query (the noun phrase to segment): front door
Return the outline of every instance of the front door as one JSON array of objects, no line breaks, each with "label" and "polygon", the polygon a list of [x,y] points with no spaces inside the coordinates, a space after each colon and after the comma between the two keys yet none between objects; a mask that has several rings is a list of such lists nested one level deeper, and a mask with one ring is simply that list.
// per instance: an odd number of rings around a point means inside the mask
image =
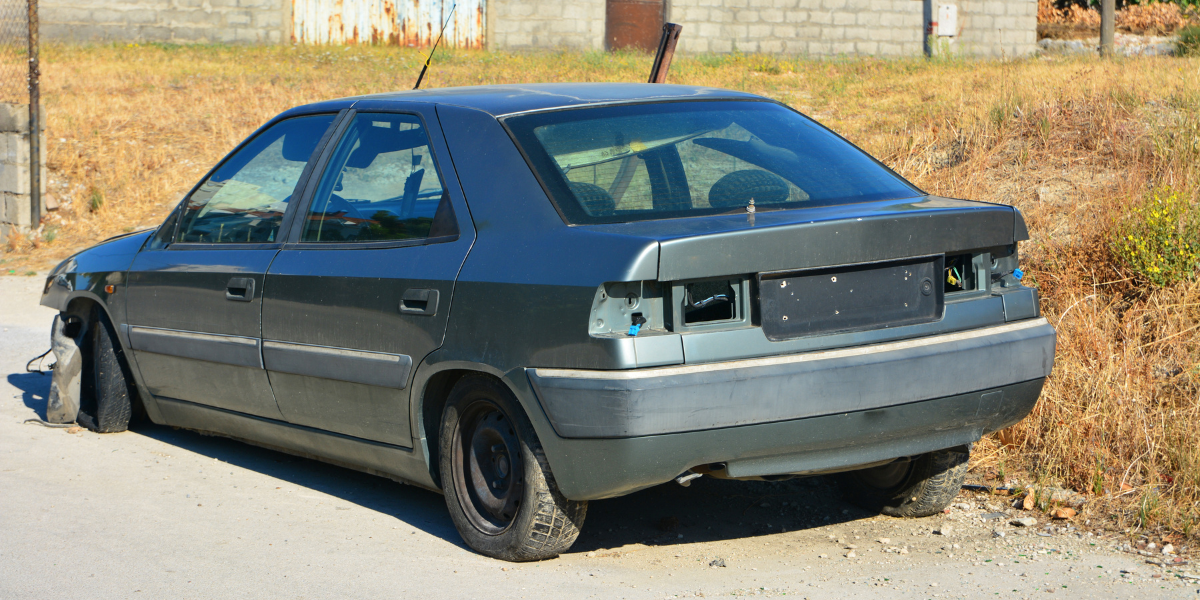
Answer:
[{"label": "front door", "polygon": [[263,356],[282,415],[288,422],[410,448],[409,387],[415,367],[443,342],[455,279],[475,236],[464,201],[451,170],[434,111],[421,107],[407,113],[372,111],[369,103],[360,103],[349,118],[343,134],[319,165],[323,175],[312,179],[310,200],[267,275],[263,311]]},{"label": "front door", "polygon": [[177,209],[177,213],[137,256],[130,270],[127,304],[130,340],[136,363],[150,392],[157,397],[187,401],[268,418],[281,418],[262,364],[260,349],[260,312],[265,273],[281,246],[280,232],[290,200],[307,163],[337,115],[329,114],[286,119],[264,130],[235,151]]}]

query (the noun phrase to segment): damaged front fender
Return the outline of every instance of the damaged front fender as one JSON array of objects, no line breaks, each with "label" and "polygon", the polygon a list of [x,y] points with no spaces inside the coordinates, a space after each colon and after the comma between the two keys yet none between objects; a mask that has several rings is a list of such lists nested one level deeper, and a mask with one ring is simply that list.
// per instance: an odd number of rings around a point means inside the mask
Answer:
[{"label": "damaged front fender", "polygon": [[53,423],[72,423],[76,421],[80,406],[83,360],[83,354],[80,342],[83,338],[84,323],[77,317],[60,314],[55,317],[52,327],[51,343],[56,362],[54,367],[46,415],[47,421]]}]

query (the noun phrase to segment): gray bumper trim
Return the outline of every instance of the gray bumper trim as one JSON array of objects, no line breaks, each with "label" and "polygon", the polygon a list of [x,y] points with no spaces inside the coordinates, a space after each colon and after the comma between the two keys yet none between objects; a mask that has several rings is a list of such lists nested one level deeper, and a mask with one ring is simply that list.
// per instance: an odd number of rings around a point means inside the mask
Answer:
[{"label": "gray bumper trim", "polygon": [[1045,319],[1039,318],[989,328],[869,346],[729,362],[624,371],[596,371],[530,368],[528,375],[556,432],[564,438],[622,438],[711,429],[867,410],[966,393],[1044,378],[1051,373],[1056,339],[1055,332]]}]

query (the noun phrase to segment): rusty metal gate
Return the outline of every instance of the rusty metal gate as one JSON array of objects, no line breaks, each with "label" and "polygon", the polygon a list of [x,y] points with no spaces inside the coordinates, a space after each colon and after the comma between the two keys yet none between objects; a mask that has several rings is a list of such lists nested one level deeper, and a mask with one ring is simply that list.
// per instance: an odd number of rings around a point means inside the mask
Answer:
[{"label": "rusty metal gate", "polygon": [[655,51],[661,36],[664,20],[665,4],[664,0],[606,0],[606,26],[605,43],[608,50],[628,48],[651,52]]},{"label": "rusty metal gate", "polygon": [[442,44],[450,47],[481,49],[484,43],[485,0],[292,0],[293,8],[292,40],[299,43],[322,44],[377,44],[425,47],[433,45],[453,6],[457,4],[452,19],[446,29]]}]

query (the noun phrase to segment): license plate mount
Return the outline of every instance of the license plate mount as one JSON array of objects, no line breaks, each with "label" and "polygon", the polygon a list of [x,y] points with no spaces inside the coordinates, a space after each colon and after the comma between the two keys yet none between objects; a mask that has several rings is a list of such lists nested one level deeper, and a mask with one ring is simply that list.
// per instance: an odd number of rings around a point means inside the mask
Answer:
[{"label": "license plate mount", "polygon": [[760,273],[758,277],[759,301],[762,328],[769,340],[777,341],[825,334],[892,328],[941,320],[944,311],[943,254],[894,261],[790,271]]}]

